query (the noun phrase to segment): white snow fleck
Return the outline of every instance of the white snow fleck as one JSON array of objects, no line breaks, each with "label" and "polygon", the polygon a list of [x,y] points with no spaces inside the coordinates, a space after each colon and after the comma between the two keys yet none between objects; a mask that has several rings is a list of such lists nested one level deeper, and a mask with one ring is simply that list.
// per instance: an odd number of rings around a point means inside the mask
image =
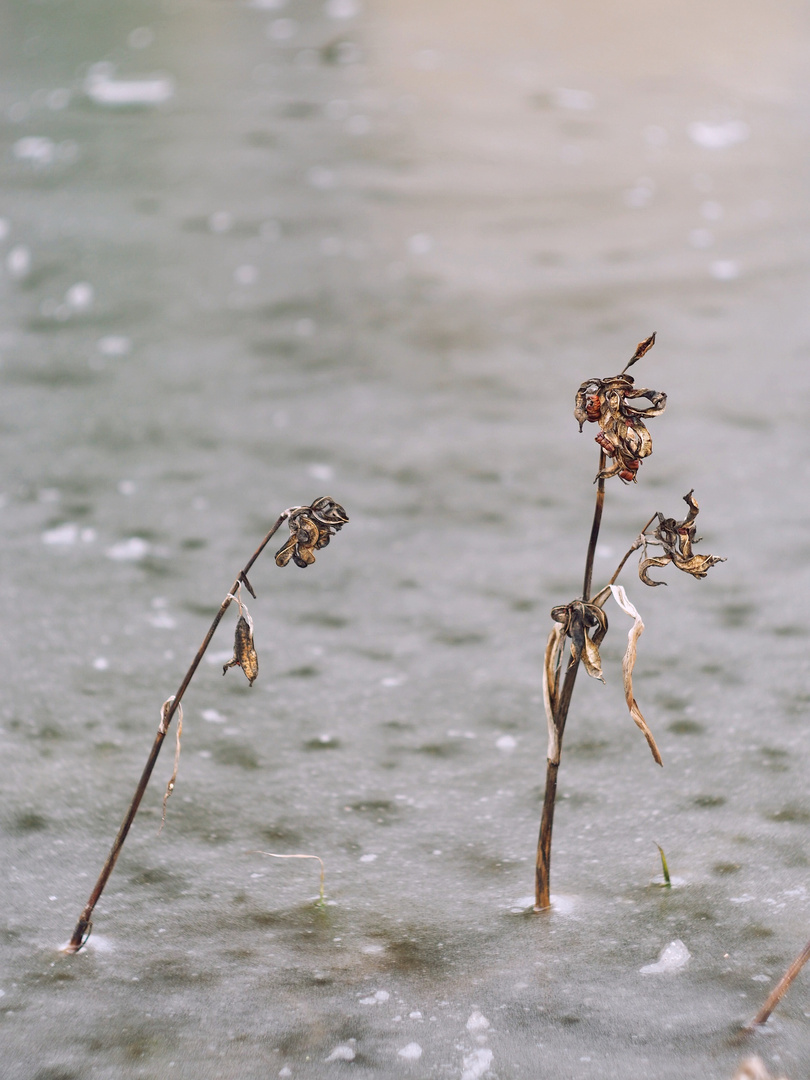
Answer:
[{"label": "white snow fleck", "polygon": [[326,464],[316,463],[308,466],[307,472],[309,476],[316,480],[326,483],[332,481],[334,477],[334,471],[332,467]]},{"label": "white snow fleck", "polygon": [[100,353],[105,356],[124,356],[130,354],[132,347],[132,342],[130,338],[122,335],[108,335],[101,338],[97,343],[97,348]]},{"label": "white snow fleck", "polygon": [[91,66],[84,83],[84,91],[87,97],[96,104],[105,107],[134,107],[155,106],[165,103],[173,97],[175,89],[174,79],[165,74],[155,74],[124,80],[115,79],[115,65],[108,62],[100,62]]},{"label": "white snow fleck", "polygon": [[639,970],[643,974],[651,974],[679,970],[685,966],[691,955],[685,945],[680,939],[676,939],[663,949],[657,962],[643,967]]},{"label": "white snow fleck", "polygon": [[686,127],[689,138],[699,146],[710,149],[724,149],[747,140],[750,135],[750,128],[748,124],[739,120],[733,120],[722,123],[692,122]]},{"label": "white snow fleck", "polygon": [[28,136],[18,140],[13,144],[12,151],[15,158],[21,161],[27,161],[35,167],[44,167],[52,164],[56,157],[56,146],[52,139],[42,136]]},{"label": "white snow fleck", "polygon": [[770,981],[770,976],[763,974],[758,974],[751,977],[752,981],[762,982],[766,982]]},{"label": "white snow fleck", "polygon": [[211,723],[226,723],[226,717],[221,714],[217,709],[204,709],[201,713],[204,720]]},{"label": "white snow fleck", "polygon": [[413,235],[408,240],[407,245],[410,253],[416,255],[424,255],[429,253],[434,247],[434,240],[429,234],[423,233],[418,233]]},{"label": "white snow fleck", "polygon": [[32,259],[30,249],[23,245],[16,245],[9,252],[6,258],[6,267],[9,274],[14,280],[21,280],[28,276],[31,269]]},{"label": "white snow fleck", "polygon": [[477,1009],[472,1012],[465,1025],[469,1032],[487,1030],[490,1026],[490,1021]]},{"label": "white snow fleck", "polygon": [[595,100],[594,95],[587,91],[567,88],[556,88],[552,94],[552,100],[557,107],[583,111],[593,109],[595,105]]},{"label": "white snow fleck", "polygon": [[710,269],[711,276],[718,281],[729,281],[734,280],[740,276],[740,268],[739,263],[734,260],[725,259],[711,262]]},{"label": "white snow fleck", "polygon": [[292,1070],[288,1066],[284,1066],[279,1072],[279,1077],[288,1077],[292,1076]]},{"label": "white snow fleck", "polygon": [[379,990],[373,993],[375,994],[360,999],[360,1004],[373,1005],[383,1003],[389,1000],[390,996],[389,991]]},{"label": "white snow fleck", "polygon": [[109,662],[107,658],[103,657],[98,657],[93,660],[93,667],[95,670],[102,671],[108,670],[109,666]]},{"label": "white snow fleck", "polygon": [[373,853],[368,853],[361,856],[359,861],[366,863],[370,863],[376,861],[378,856]]},{"label": "white snow fleck", "polygon": [[355,17],[360,12],[360,5],[357,0],[328,0],[324,6],[325,12],[328,17],[335,20],[348,19]]},{"label": "white snow fleck", "polygon": [[492,1050],[486,1048],[482,1048],[464,1056],[463,1063],[463,1069],[461,1080],[479,1080],[489,1069],[494,1056]]},{"label": "white snow fleck", "polygon": [[93,303],[95,294],[94,288],[90,283],[82,281],[74,284],[66,291],[64,299],[66,304],[74,311],[80,312],[89,310]]},{"label": "white snow fleck", "polygon": [[335,1061],[353,1061],[356,1055],[354,1049],[350,1046],[344,1044],[334,1048],[330,1054],[325,1060],[326,1062]]},{"label": "white snow fleck", "polygon": [[517,741],[512,735],[502,735],[497,739],[495,744],[497,749],[503,752],[511,752],[517,747]]},{"label": "white snow fleck", "polygon": [[149,552],[150,546],[147,541],[139,537],[132,537],[116,544],[107,549],[105,553],[107,557],[115,561],[130,562],[135,562],[143,560]]},{"label": "white snow fleck", "polygon": [[378,944],[369,944],[361,947],[361,953],[368,955],[376,955],[385,951],[385,946]]},{"label": "white snow fleck", "polygon": [[417,1060],[421,1057],[423,1052],[421,1046],[415,1042],[411,1042],[398,1051],[398,1055],[406,1060]]},{"label": "white snow fleck", "polygon": [[52,529],[44,531],[41,535],[42,541],[46,544],[56,546],[68,546],[76,543],[80,533],[79,526],[75,523],[66,523]]}]

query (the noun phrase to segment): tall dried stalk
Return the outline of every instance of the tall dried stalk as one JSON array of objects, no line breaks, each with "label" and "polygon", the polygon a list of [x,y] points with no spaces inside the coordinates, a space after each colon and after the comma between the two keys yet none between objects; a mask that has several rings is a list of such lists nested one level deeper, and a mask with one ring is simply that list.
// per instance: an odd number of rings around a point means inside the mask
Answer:
[{"label": "tall dried stalk", "polygon": [[[341,506],[325,496],[309,506],[292,507],[282,513],[238,575],[215,616],[176,693],[164,703],[157,733],[133,797],[93,890],[63,951],[69,953],[77,953],[88,939],[92,928],[92,914],[112,872],[141,802],[171,722],[176,713],[182,716],[181,701],[223,616],[234,599],[240,607],[240,619],[237,629],[234,660],[226,668],[233,665],[242,666],[252,686],[258,667],[252,643],[252,621],[249,638],[242,627],[244,606],[239,599],[242,585],[255,597],[247,575],[266,546],[285,520],[289,521],[291,536],[276,556],[276,565],[285,566],[292,558],[298,566],[306,566],[315,561],[314,551],[327,545],[332,534],[349,521]],[[166,801],[173,787],[178,764],[176,756],[174,772],[164,799],[164,816]]]},{"label": "tall dried stalk", "polygon": [[[598,649],[609,628],[603,605],[610,596],[633,621],[622,666],[625,695],[630,716],[644,734],[656,763],[662,764],[661,755],[634,696],[632,678],[638,639],[645,626],[623,587],[614,585],[632,551],[641,549],[639,578],[647,587],[662,584],[647,577],[649,568],[671,564],[697,578],[704,578],[709,568],[723,559],[693,552],[698,506],[691,491],[683,498],[690,510],[685,519],[664,518],[659,512],[651,517],[621,561],[607,585],[592,598],[591,594],[595,553],[603,514],[606,480],[616,475],[625,483],[635,483],[643,459],[652,453],[652,442],[645,421],[662,413],[666,405],[666,394],[636,386],[626,370],[644,356],[655,342],[655,333],[640,344],[620,375],[602,379],[591,379],[582,384],[576,396],[574,415],[582,428],[586,422],[597,423],[600,429],[595,440],[600,447],[595,508],[587,552],[581,597],[551,610],[554,626],[549,637],[544,661],[543,692],[549,735],[545,792],[536,854],[534,911],[550,909],[550,870],[553,821],[563,736],[580,662],[590,676],[604,681]],[[562,676],[562,661],[567,639],[571,640],[571,658]],[[662,548],[662,554],[647,559],[647,546]],[[649,407],[640,408],[640,399],[647,399]],[[659,524],[648,533],[656,518]]]}]

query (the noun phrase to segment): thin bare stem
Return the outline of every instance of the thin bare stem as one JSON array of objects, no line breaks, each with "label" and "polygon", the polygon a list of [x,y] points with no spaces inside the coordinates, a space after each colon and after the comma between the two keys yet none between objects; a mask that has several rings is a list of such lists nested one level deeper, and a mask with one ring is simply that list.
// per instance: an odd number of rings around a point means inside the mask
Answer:
[{"label": "thin bare stem", "polygon": [[[604,478],[600,478],[597,482],[597,491],[593,522],[586,559],[582,598],[586,603],[590,598],[590,592],[592,581],[594,557],[600,528],[604,503],[605,483]],[[606,463],[606,457],[604,450],[600,450],[599,473],[604,471]]]},{"label": "thin bare stem", "polygon": [[240,572],[218,611],[178,689],[161,716],[161,722],[132,800],[94,888],[69,941],[62,951],[75,954],[82,948],[90,934],[92,927],[92,913],[110,877],[144,794],[172,719],[179,707],[183,696],[225,612],[242,584],[252,593],[247,578],[247,574],[272,537],[291,513],[290,508],[282,513],[245,566]]},{"label": "thin bare stem", "polygon": [[[552,834],[559,762],[548,759],[547,765],[546,783],[536,857],[535,880],[535,912],[550,909],[550,871]],[[589,601],[593,572],[593,566],[604,503],[604,478],[597,482],[596,502],[590,538],[587,552],[583,586],[583,601]],[[574,686],[579,668],[579,660],[569,663],[563,682],[553,719],[557,734],[558,756],[561,752],[563,735]],[[606,460],[604,451],[600,450],[599,472],[604,471]]]},{"label": "thin bare stem", "polygon": [[652,523],[656,520],[657,514],[654,514],[644,526],[636,540],[623,557],[613,575],[607,584],[614,584],[618,578],[624,566],[632,553],[637,550],[641,545],[641,539],[644,535]]},{"label": "thin bare stem", "polygon": [[810,958],[810,940],[799,955],[790,966],[770,994],[761,1008],[756,1015],[743,1030],[745,1034],[750,1033],[757,1027],[765,1023],[773,1010],[785,994],[805,964]]}]

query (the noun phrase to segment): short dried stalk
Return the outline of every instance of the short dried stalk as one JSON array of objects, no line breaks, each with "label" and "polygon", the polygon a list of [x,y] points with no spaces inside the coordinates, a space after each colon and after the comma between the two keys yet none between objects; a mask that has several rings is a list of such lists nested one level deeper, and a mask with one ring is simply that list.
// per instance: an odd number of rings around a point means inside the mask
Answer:
[{"label": "short dried stalk", "polygon": [[770,994],[761,1008],[756,1015],[743,1030],[744,1033],[750,1033],[767,1021],[772,1011],[781,1000],[805,964],[810,958],[810,940],[790,966]]},{"label": "short dried stalk", "polygon": [[85,943],[92,929],[92,913],[112,872],[141,802],[172,719],[178,711],[182,699],[223,616],[243,584],[253,593],[247,581],[247,574],[272,537],[292,512],[288,509],[281,514],[236,579],[228,594],[223,601],[200,647],[174,696],[168,700],[161,712],[161,721],[145,766],[126,814],[94,888],[69,941],[63,951],[70,953],[77,953]]}]

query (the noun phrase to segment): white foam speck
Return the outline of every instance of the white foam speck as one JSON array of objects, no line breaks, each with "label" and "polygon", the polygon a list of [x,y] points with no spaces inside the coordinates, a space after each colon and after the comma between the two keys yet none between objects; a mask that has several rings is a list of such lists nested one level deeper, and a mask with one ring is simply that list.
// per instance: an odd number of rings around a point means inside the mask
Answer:
[{"label": "white foam speck", "polygon": [[324,9],[327,17],[336,20],[348,19],[358,16],[360,9],[360,5],[357,0],[327,0]]},{"label": "white foam speck", "polygon": [[289,1067],[285,1066],[279,1072],[279,1077],[288,1077],[292,1076],[292,1071]]},{"label": "white foam speck", "polygon": [[568,109],[583,111],[593,109],[595,105],[595,99],[594,95],[587,91],[567,88],[557,88],[552,93],[552,99],[554,104],[558,107]]},{"label": "white foam speck", "polygon": [[354,1050],[351,1046],[345,1045],[339,1045],[333,1049],[329,1056],[325,1060],[326,1062],[335,1061],[353,1061],[356,1055]]},{"label": "white foam speck", "polygon": [[381,685],[384,687],[391,688],[400,686],[405,680],[405,676],[394,676],[381,679]]},{"label": "white foam speck", "polygon": [[42,541],[46,544],[56,546],[67,546],[75,544],[79,537],[80,532],[79,527],[76,523],[66,523],[55,528],[43,532],[41,536]]},{"label": "white foam speck", "polygon": [[149,616],[148,621],[154,627],[160,629],[174,629],[177,625],[175,619],[165,611],[159,611]]},{"label": "white foam speck", "polygon": [[9,252],[6,258],[6,268],[10,276],[15,280],[22,280],[30,273],[32,261],[30,249],[24,245],[16,245]]},{"label": "white foam speck", "polygon": [[715,280],[722,281],[729,281],[737,279],[740,275],[740,268],[739,263],[734,260],[726,259],[722,260],[716,260],[710,264],[710,274]]},{"label": "white foam speck", "polygon": [[743,121],[735,120],[716,124],[698,121],[690,123],[687,127],[687,132],[690,139],[699,146],[710,149],[724,149],[745,141],[750,137],[750,126]]},{"label": "white foam speck", "polygon": [[52,139],[42,136],[27,136],[18,140],[13,144],[12,153],[17,160],[26,162],[37,168],[49,166],[56,160],[57,152],[56,145]]},{"label": "white foam speck", "polygon": [[132,537],[116,544],[107,549],[105,553],[107,557],[115,561],[130,562],[141,561],[150,551],[150,543],[139,537]]},{"label": "white foam speck", "polygon": [[494,1056],[492,1050],[486,1048],[482,1048],[471,1052],[473,1053],[464,1056],[463,1063],[463,1069],[461,1080],[479,1080],[489,1070]]},{"label": "white foam speck", "polygon": [[422,1011],[416,1010],[409,1013],[409,1019],[420,1020],[424,1017],[423,1016]]},{"label": "white foam speck", "polygon": [[376,861],[378,855],[371,853],[362,855],[359,861],[365,863],[370,863]]},{"label": "white foam speck", "polygon": [[160,105],[168,101],[173,97],[175,90],[174,80],[170,76],[158,73],[142,77],[125,80],[115,79],[115,65],[105,62],[92,65],[84,82],[84,91],[87,97],[96,104],[105,107],[144,107]]},{"label": "white foam speck", "polygon": [[254,285],[257,281],[259,276],[257,267],[249,264],[245,264],[236,268],[234,272],[234,279],[237,284],[245,286]]},{"label": "white foam speck", "polygon": [[110,665],[108,659],[104,657],[98,657],[93,660],[93,665],[92,665],[95,670],[102,671],[108,670]]},{"label": "white foam speck", "polygon": [[643,974],[653,974],[679,970],[685,966],[691,955],[685,945],[680,939],[676,939],[663,949],[657,962],[643,967],[639,970]]},{"label": "white foam speck", "polygon": [[420,1059],[423,1052],[421,1046],[415,1042],[411,1042],[398,1051],[398,1055],[404,1059],[414,1061]]},{"label": "white foam speck", "polygon": [[277,19],[270,23],[266,29],[266,34],[271,40],[278,41],[287,41],[295,37],[299,29],[299,25],[297,21],[287,17]]},{"label": "white foam speck", "polygon": [[714,242],[714,236],[710,230],[702,228],[698,228],[690,231],[689,236],[689,242],[691,246],[699,250],[704,250],[712,246]]},{"label": "white foam speck", "polygon": [[71,286],[67,291],[64,298],[66,304],[74,311],[79,312],[89,310],[93,303],[95,295],[94,287],[89,282],[78,282]]},{"label": "white foam speck", "polygon": [[471,1032],[476,1031],[482,1031],[490,1028],[490,1021],[477,1009],[472,1012],[465,1025],[467,1030]]},{"label": "white foam speck", "polygon": [[384,1003],[388,1001],[390,997],[389,992],[382,990],[378,990],[373,995],[360,999],[360,1004],[369,1005],[374,1005]]},{"label": "white foam speck", "polygon": [[132,342],[130,338],[122,335],[108,335],[100,339],[97,343],[97,348],[100,353],[105,356],[124,356],[129,354],[132,349]]},{"label": "white foam speck", "polygon": [[429,253],[434,247],[434,240],[428,233],[418,233],[413,235],[408,239],[407,246],[410,253],[414,255],[424,255]]},{"label": "white foam speck", "polygon": [[130,32],[127,39],[128,45],[132,48],[138,50],[146,48],[152,45],[155,39],[155,32],[149,27],[139,27]]},{"label": "white foam speck", "polygon": [[326,483],[332,482],[334,476],[334,471],[331,466],[324,464],[312,464],[307,469],[308,475],[314,479]]},{"label": "white foam speck", "polygon": [[496,741],[495,745],[497,749],[503,752],[511,752],[517,747],[517,741],[512,735],[501,735]]},{"label": "white foam speck", "polygon": [[385,946],[378,944],[369,944],[361,947],[361,953],[368,955],[376,955],[385,951]]},{"label": "white foam speck", "polygon": [[211,723],[225,723],[227,718],[221,714],[217,709],[204,709],[201,714],[204,720]]}]

